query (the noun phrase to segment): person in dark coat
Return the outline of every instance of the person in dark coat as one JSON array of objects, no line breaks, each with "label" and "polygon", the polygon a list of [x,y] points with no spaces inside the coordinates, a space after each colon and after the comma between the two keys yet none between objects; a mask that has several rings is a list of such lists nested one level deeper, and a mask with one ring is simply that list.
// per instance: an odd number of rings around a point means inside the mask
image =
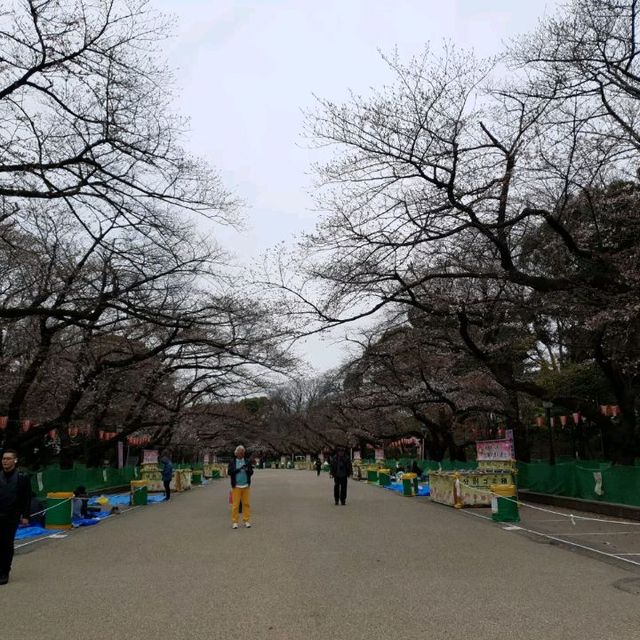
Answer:
[{"label": "person in dark coat", "polygon": [[315,468],[317,472],[317,476],[319,476],[321,472],[322,464],[320,460],[320,458],[317,458],[315,462]]},{"label": "person in dark coat", "polygon": [[173,467],[170,458],[167,453],[164,453],[160,460],[162,467],[161,475],[165,492],[165,500],[169,500],[171,495],[170,484],[172,479],[173,471]]},{"label": "person in dark coat", "polygon": [[0,472],[0,585],[8,584],[14,553],[14,539],[19,524],[29,524],[31,493],[30,479],[28,475],[18,472],[17,467],[18,460],[16,451],[8,449],[2,453],[2,468]]},{"label": "person in dark coat", "polygon": [[339,448],[331,459],[330,474],[334,481],[334,500],[336,505],[340,504],[345,506],[347,494],[347,485],[348,477],[352,475],[352,464],[350,458],[343,448]]}]

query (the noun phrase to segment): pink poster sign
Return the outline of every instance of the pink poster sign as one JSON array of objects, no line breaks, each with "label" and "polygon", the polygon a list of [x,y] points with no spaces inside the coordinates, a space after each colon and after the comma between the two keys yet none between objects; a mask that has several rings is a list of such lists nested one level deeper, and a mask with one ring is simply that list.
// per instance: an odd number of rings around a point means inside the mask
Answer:
[{"label": "pink poster sign", "polygon": [[493,440],[489,441],[476,442],[477,452],[477,461],[502,461],[514,459],[514,449],[512,440]]},{"label": "pink poster sign", "polygon": [[145,449],[143,452],[143,464],[152,463],[158,463],[158,451],[154,450]]}]

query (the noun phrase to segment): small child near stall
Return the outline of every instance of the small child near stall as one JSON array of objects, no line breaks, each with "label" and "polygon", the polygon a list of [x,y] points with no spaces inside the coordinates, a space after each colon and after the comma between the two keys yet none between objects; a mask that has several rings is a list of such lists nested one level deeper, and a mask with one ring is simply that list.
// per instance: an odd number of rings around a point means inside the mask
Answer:
[{"label": "small child near stall", "polygon": [[85,487],[81,485],[74,490],[73,507],[73,518],[74,520],[91,518],[94,513],[100,512],[100,507],[90,506],[89,503],[89,496]]}]

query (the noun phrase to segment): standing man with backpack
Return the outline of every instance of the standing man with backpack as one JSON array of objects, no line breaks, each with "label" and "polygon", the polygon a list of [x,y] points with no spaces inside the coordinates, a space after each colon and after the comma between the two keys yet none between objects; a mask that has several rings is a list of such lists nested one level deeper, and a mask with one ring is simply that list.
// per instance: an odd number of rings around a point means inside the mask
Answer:
[{"label": "standing man with backpack", "polygon": [[335,505],[346,505],[347,489],[347,485],[348,477],[352,475],[352,464],[350,459],[343,447],[338,447],[332,459],[330,468],[331,476],[334,480],[334,495]]}]

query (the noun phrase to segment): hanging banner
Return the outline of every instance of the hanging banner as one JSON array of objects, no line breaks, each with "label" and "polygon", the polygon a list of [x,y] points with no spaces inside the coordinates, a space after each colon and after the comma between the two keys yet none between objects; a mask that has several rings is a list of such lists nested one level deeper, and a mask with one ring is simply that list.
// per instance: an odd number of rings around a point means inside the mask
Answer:
[{"label": "hanging banner", "polygon": [[158,450],[153,450],[143,449],[143,464],[158,464]]},{"label": "hanging banner", "polygon": [[205,464],[209,464],[210,458],[210,454],[205,452],[203,462]]},{"label": "hanging banner", "polygon": [[478,461],[511,460],[515,458],[514,453],[513,441],[509,440],[490,440],[476,443]]},{"label": "hanging banner", "polygon": [[355,450],[353,453],[353,459],[355,460],[359,460],[361,459],[361,455],[359,450]]},{"label": "hanging banner", "polygon": [[375,460],[384,460],[384,449],[380,448],[376,448],[375,451]]},{"label": "hanging banner", "polygon": [[602,496],[604,493],[602,486],[603,480],[602,476],[602,472],[593,472],[593,476],[595,481],[594,493],[599,496]]}]

